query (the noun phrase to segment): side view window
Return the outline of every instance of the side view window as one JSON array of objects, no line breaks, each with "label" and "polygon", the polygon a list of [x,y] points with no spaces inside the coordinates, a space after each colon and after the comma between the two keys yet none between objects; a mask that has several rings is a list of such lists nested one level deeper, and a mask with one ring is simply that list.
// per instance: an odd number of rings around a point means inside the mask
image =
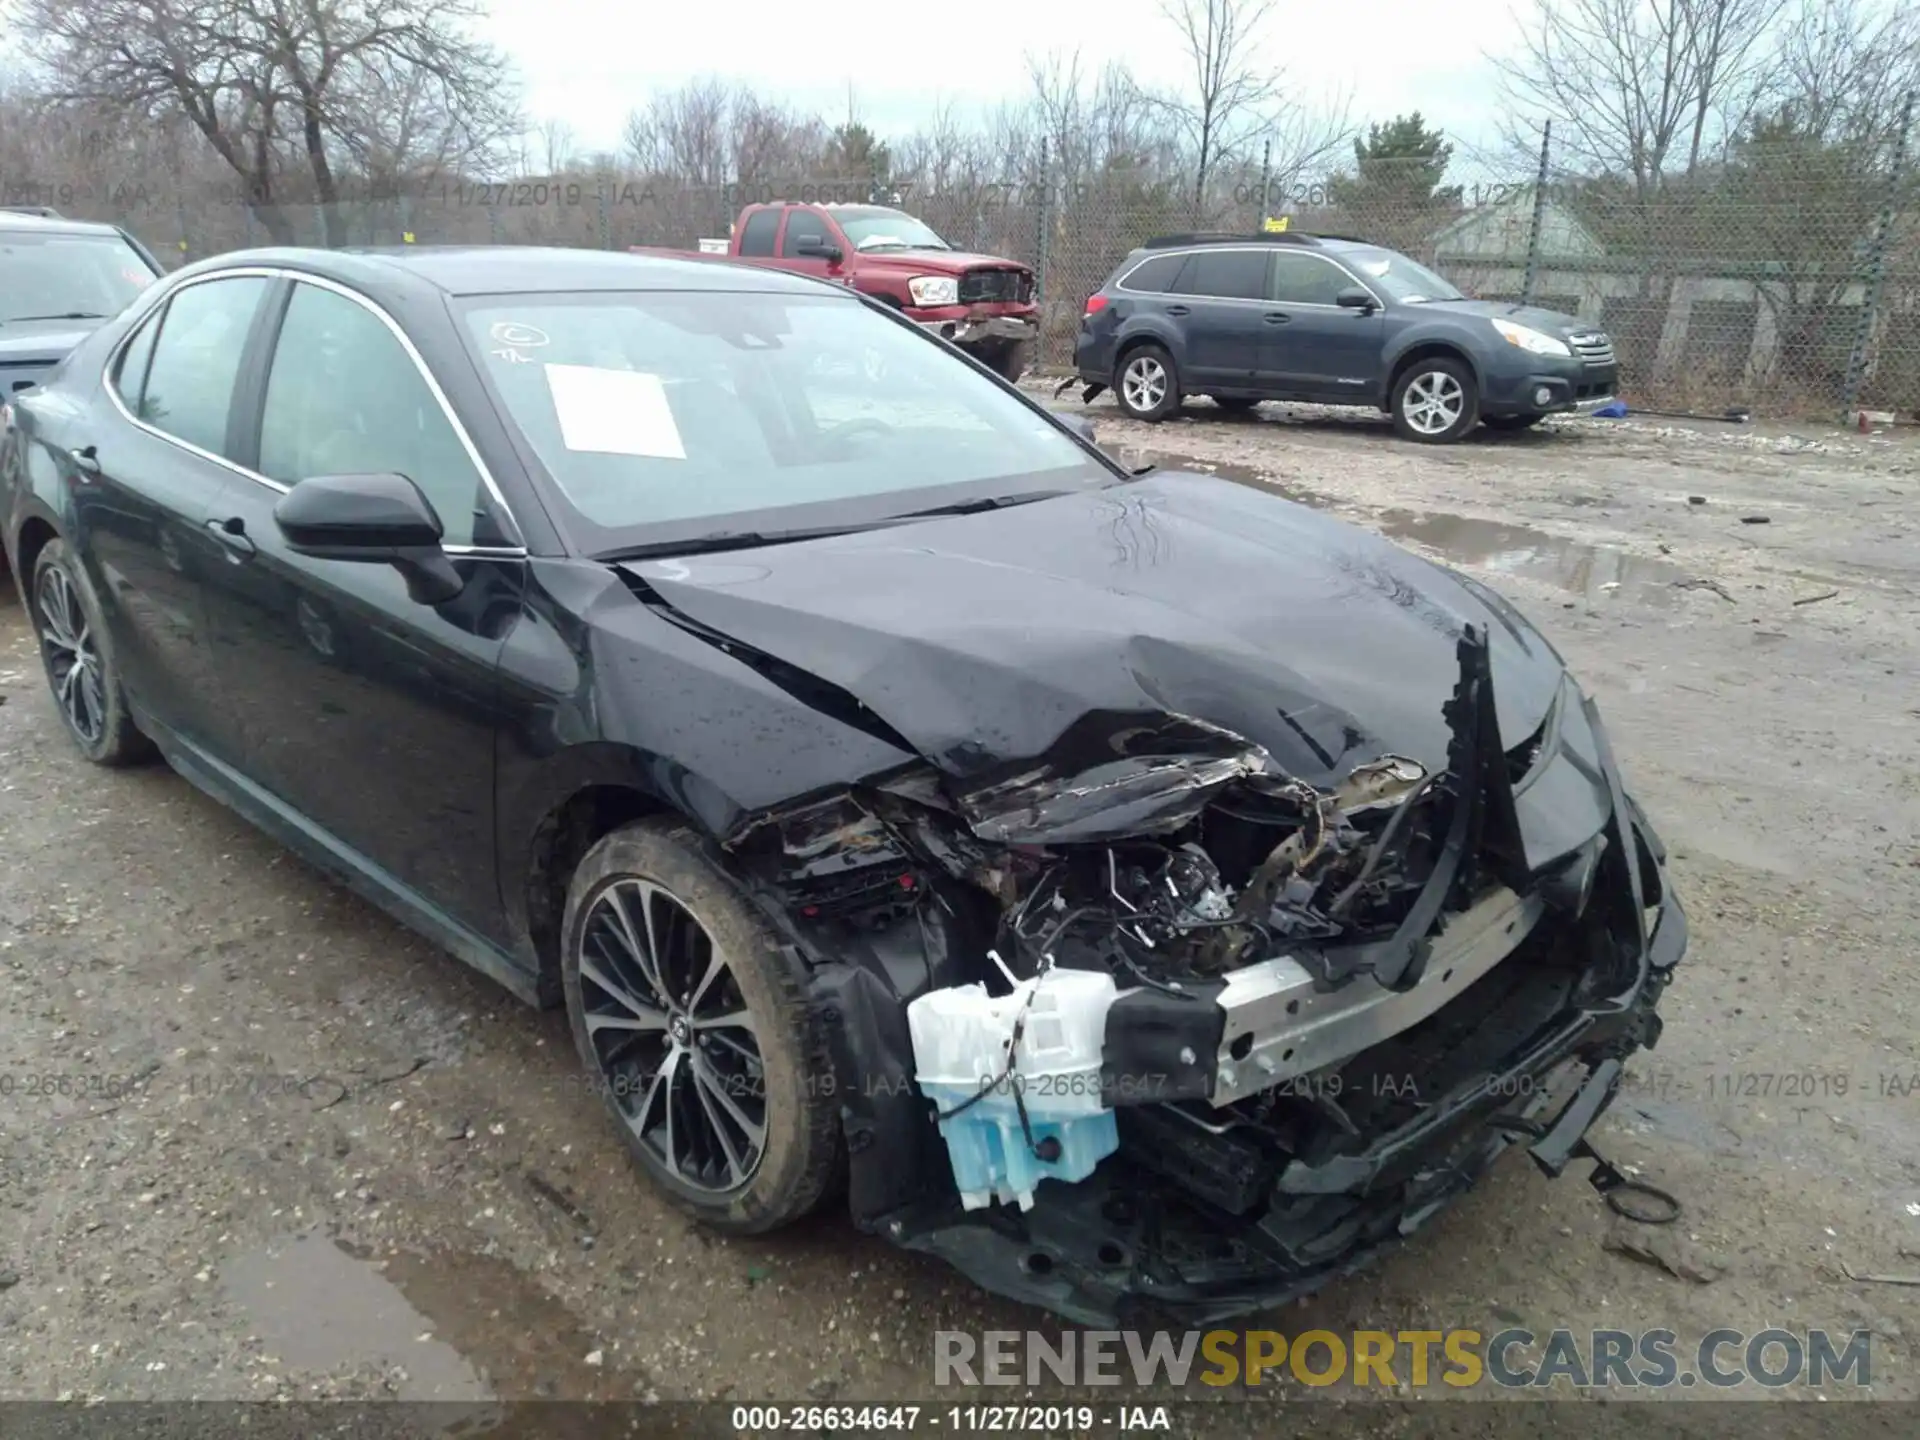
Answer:
[{"label": "side view window", "polygon": [[739,252],[742,256],[773,256],[775,236],[781,214],[778,209],[760,209],[749,217],[741,234]]},{"label": "side view window", "polygon": [[1298,304],[1335,305],[1338,292],[1356,283],[1335,265],[1313,254],[1282,251],[1274,255],[1274,300]]},{"label": "side view window", "polygon": [[317,475],[397,473],[412,479],[435,509],[449,544],[472,544],[484,483],[450,422],[408,352],[376,313],[351,299],[310,284],[296,285],[275,348],[267,385],[260,440],[260,468],[268,477],[289,485]]},{"label": "side view window", "polygon": [[1179,292],[1198,297],[1255,300],[1265,299],[1269,253],[1263,250],[1201,250],[1194,253],[1179,280]]},{"label": "side view window", "polygon": [[269,283],[264,277],[246,276],[191,284],[177,291],[168,302],[152,350],[136,414],[143,422],[210,453],[224,455],[235,384],[248,331]]},{"label": "side view window", "polygon": [[800,247],[805,244],[827,243],[828,235],[824,219],[818,212],[809,210],[794,210],[788,213],[787,225],[781,244],[782,257],[790,258],[798,256]]}]

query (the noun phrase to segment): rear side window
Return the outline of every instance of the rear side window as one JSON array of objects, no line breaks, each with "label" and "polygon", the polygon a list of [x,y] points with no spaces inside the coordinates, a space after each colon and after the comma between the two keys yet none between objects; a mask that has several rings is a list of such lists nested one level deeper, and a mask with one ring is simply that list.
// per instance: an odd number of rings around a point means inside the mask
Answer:
[{"label": "rear side window", "polygon": [[136,413],[148,425],[205,451],[230,458],[227,435],[236,381],[248,332],[270,282],[264,277],[245,276],[194,283],[177,291],[167,304]]},{"label": "rear side window", "polygon": [[1119,282],[1120,288],[1141,293],[1161,293],[1171,289],[1188,257],[1184,254],[1177,253],[1152,257],[1123,274]]},{"label": "rear side window", "polygon": [[163,306],[143,323],[123,352],[115,371],[112,383],[130,410],[139,413],[151,358],[165,307]]},{"label": "rear side window", "polygon": [[779,221],[779,210],[763,209],[756,212],[749,217],[741,233],[739,252],[742,256],[773,256],[774,244]]},{"label": "rear side window", "polygon": [[1269,252],[1262,250],[1204,250],[1195,252],[1179,279],[1178,292],[1199,297],[1256,300],[1265,300]]}]

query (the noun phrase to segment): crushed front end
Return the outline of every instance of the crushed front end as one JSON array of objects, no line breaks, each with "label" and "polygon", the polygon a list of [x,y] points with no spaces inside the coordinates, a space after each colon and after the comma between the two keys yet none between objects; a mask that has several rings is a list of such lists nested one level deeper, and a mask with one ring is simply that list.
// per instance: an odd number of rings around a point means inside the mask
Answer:
[{"label": "crushed front end", "polygon": [[[1085,715],[1042,760],[955,780],[915,767],[749,824],[729,844],[797,950],[828,1031],[849,1159],[849,1204],[862,1226],[947,1260],[983,1286],[1089,1324],[1115,1324],[1142,1305],[1198,1323],[1280,1304],[1350,1272],[1425,1222],[1517,1140],[1550,1175],[1588,1153],[1583,1137],[1614,1096],[1627,1055],[1658,1040],[1657,1003],[1686,945],[1686,919],[1664,876],[1664,849],[1623,785],[1597,710],[1568,677],[1535,733],[1502,746],[1486,634],[1469,626],[1458,644],[1459,680],[1444,710],[1451,741],[1444,769],[1381,754],[1316,787],[1282,771],[1258,745],[1191,716]],[[1053,970],[1097,971],[1114,978],[1098,1061],[1099,1106],[1117,1121],[1118,1145],[1083,1178],[1043,1180],[1013,1204],[960,1196],[939,1124],[966,1107],[938,1107],[918,1083],[908,1007],[929,993],[976,985],[1014,996]],[[1004,1051],[977,1057],[983,1090],[1016,1070],[1017,1032]],[[1022,1105],[1021,1130],[1043,1160],[1046,1153]]]}]

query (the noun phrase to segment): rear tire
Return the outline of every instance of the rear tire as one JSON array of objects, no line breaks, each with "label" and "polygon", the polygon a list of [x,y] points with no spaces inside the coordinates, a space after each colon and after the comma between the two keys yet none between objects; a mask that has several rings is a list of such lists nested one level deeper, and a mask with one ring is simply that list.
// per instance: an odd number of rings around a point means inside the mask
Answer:
[{"label": "rear tire", "polygon": [[1145,344],[1127,352],[1116,368],[1112,388],[1122,410],[1131,418],[1146,422],[1156,422],[1178,408],[1181,398],[1176,367],[1169,353],[1158,344]]},{"label": "rear tire", "polygon": [[54,702],[70,737],[91,763],[116,768],[141,763],[156,753],[152,742],[136,727],[125,698],[112,646],[95,593],[83,567],[61,539],[54,538],[40,548],[26,592],[31,617]]},{"label": "rear tire", "polygon": [[817,1208],[844,1166],[831,1059],[823,1029],[776,935],[691,827],[677,821],[645,820],[604,836],[584,857],[570,884],[563,927],[562,986],[576,1046],[634,1160],[669,1201],[719,1231],[757,1235],[787,1225]]},{"label": "rear tire", "polygon": [[1546,417],[1541,412],[1527,414],[1483,417],[1482,423],[1493,431],[1509,433],[1523,431],[1533,427]]},{"label": "rear tire", "polygon": [[1405,439],[1424,444],[1444,444],[1458,441],[1478,423],[1478,388],[1471,369],[1459,360],[1445,355],[1415,361],[1400,375],[1392,393],[1391,412],[1396,431]]}]

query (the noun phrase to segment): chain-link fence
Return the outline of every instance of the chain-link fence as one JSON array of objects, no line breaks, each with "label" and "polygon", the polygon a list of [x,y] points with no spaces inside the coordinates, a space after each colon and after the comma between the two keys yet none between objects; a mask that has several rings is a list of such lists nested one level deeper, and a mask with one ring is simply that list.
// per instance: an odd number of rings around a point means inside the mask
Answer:
[{"label": "chain-link fence", "polygon": [[1338,174],[1277,174],[1252,164],[1205,176],[1155,174],[1107,164],[1097,173],[1068,173],[1039,153],[1018,173],[931,183],[908,177],[801,177],[743,185],[697,185],[605,169],[499,182],[435,179],[368,187],[330,205],[249,203],[230,186],[109,182],[77,187],[0,175],[0,204],[37,204],[125,225],[158,252],[186,259],[257,245],[507,244],[686,247],[725,236],[739,205],[756,200],[893,203],[917,215],[958,248],[1013,258],[1037,270],[1043,314],[1042,365],[1067,366],[1084,301],[1134,246],[1154,235],[1199,229],[1249,233],[1283,218],[1291,229],[1354,236],[1406,253],[1475,297],[1520,300],[1580,317],[1613,335],[1629,404],[1717,413],[1741,405],[1760,415],[1832,415],[1855,405],[1912,413],[1920,403],[1920,205],[1902,120],[1896,132],[1868,141],[1785,134],[1747,143],[1689,175],[1597,179],[1563,170],[1548,143],[1530,160],[1471,164],[1371,158]]}]

